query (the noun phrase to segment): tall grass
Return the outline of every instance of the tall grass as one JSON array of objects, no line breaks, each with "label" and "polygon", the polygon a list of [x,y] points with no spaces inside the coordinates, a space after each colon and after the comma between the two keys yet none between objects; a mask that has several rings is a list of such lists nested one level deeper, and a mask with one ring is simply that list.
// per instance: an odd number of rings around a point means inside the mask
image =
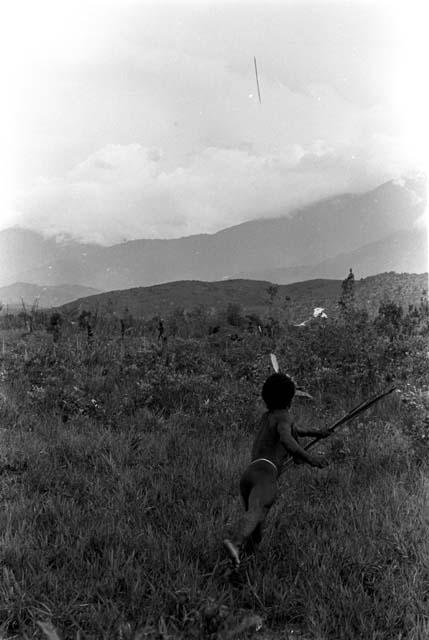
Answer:
[{"label": "tall grass", "polygon": [[[147,391],[145,406],[135,404],[112,422],[104,413],[81,411],[80,399],[66,421],[55,403],[37,402],[26,375],[4,384],[4,397],[0,404],[0,485],[3,507],[0,513],[0,621],[5,636],[20,638],[47,637],[39,623],[51,623],[61,638],[231,638],[240,637],[324,639],[418,640],[429,637],[429,488],[426,462],[408,437],[409,410],[391,397],[323,445],[332,464],[322,471],[291,465],[282,477],[278,500],[268,516],[264,538],[256,556],[246,561],[238,573],[232,573],[220,547],[225,529],[241,508],[237,493],[239,474],[248,461],[252,437],[262,407],[258,398],[259,384],[266,374],[265,364],[251,374],[244,365],[258,362],[258,353],[239,355],[239,345],[222,357],[208,353],[199,359],[201,344],[187,341],[177,344],[177,359],[164,371],[150,351],[139,355],[135,345],[125,348],[107,344],[86,354],[75,353],[73,343],[57,347],[56,364],[67,363],[79,382],[77,371],[84,370],[89,398],[99,388],[97,399],[104,408],[103,384],[110,395],[110,413],[125,393],[134,398],[136,378],[146,383],[153,374],[157,384]],[[296,402],[296,412],[302,423],[324,425],[362,399],[359,388],[345,396],[332,389],[327,403],[312,407]],[[38,368],[49,347],[38,346],[29,355],[39,354],[28,368]],[[163,411],[162,392],[157,399],[155,386],[167,390],[168,411]],[[103,368],[121,371],[115,386]],[[236,371],[247,370],[237,381]],[[212,387],[204,376],[208,370]]]},{"label": "tall grass", "polygon": [[260,614],[267,628],[278,629],[297,624],[313,638],[425,638],[428,621],[429,572],[427,479],[423,469],[415,467],[407,444],[396,428],[376,420],[346,437],[347,455],[342,458],[334,449],[332,466],[322,472],[293,467],[282,477],[280,498],[270,514],[265,537],[255,560],[246,565],[232,584],[219,550],[224,527],[240,507],[236,495],[238,471],[247,462],[250,434],[236,433],[226,438],[202,424],[198,433],[191,421],[175,414],[156,432],[142,424],[131,432],[109,432],[92,424],[67,428],[47,422],[32,432],[2,432],[3,465],[9,465],[2,479],[4,509],[1,522],[2,583],[0,588],[1,616],[9,631],[31,634],[36,621],[50,619],[65,638],[75,638],[79,629],[83,637],[115,637],[121,628],[152,630],[155,638],[162,620],[173,637],[203,637],[210,623],[217,633],[235,626],[246,611]]}]

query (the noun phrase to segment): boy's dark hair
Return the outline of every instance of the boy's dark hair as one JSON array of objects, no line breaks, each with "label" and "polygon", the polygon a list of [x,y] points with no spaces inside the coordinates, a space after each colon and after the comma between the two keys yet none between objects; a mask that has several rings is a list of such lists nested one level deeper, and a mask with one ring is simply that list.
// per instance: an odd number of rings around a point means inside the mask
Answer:
[{"label": "boy's dark hair", "polygon": [[288,408],[290,405],[295,393],[295,384],[291,378],[285,374],[281,373],[275,373],[268,377],[263,386],[262,391],[262,397],[269,411],[284,409]]}]

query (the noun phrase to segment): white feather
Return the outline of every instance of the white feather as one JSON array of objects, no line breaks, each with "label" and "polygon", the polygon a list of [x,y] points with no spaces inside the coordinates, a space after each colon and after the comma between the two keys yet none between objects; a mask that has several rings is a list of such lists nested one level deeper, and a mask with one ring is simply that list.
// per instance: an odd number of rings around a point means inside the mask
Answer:
[{"label": "white feather", "polygon": [[270,355],[271,363],[275,372],[278,373],[279,371],[279,365],[276,357],[274,353],[271,353]]}]

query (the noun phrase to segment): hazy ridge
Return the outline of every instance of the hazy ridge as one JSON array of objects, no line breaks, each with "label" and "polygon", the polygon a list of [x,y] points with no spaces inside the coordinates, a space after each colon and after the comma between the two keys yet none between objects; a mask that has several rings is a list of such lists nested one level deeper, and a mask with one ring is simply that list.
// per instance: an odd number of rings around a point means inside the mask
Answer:
[{"label": "hazy ridge", "polygon": [[403,181],[390,181],[364,194],[343,194],[303,207],[287,217],[278,212],[276,217],[251,221],[214,233],[167,240],[157,239],[141,239],[106,247],[85,243],[69,238],[47,238],[28,230],[10,229],[0,232],[0,287],[20,282],[44,285],[78,284],[104,291],[157,284],[180,280],[218,281],[223,279],[248,278],[286,283],[314,278],[341,278],[345,268],[351,266],[363,276],[389,271],[425,272],[427,268],[427,238],[423,226],[415,227],[423,213],[426,201],[426,186],[424,180]]},{"label": "hazy ridge", "polygon": [[22,306],[22,300],[26,306],[36,304],[40,308],[52,307],[62,305],[79,298],[93,295],[99,293],[98,289],[76,285],[43,286],[27,283],[17,283],[4,287],[0,287],[0,301],[4,307],[14,308]]}]

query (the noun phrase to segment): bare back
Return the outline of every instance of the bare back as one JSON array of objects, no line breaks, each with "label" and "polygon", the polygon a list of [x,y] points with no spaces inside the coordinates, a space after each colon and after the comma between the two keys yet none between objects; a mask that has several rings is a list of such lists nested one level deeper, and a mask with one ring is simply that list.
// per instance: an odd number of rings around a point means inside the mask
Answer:
[{"label": "bare back", "polygon": [[277,410],[279,411],[267,412],[262,416],[259,430],[255,438],[252,449],[251,456],[252,461],[261,458],[265,458],[273,462],[280,469],[283,462],[289,455],[285,447],[281,441],[278,426],[281,423],[287,423],[290,427],[292,434],[295,438],[293,422],[287,410]]}]

